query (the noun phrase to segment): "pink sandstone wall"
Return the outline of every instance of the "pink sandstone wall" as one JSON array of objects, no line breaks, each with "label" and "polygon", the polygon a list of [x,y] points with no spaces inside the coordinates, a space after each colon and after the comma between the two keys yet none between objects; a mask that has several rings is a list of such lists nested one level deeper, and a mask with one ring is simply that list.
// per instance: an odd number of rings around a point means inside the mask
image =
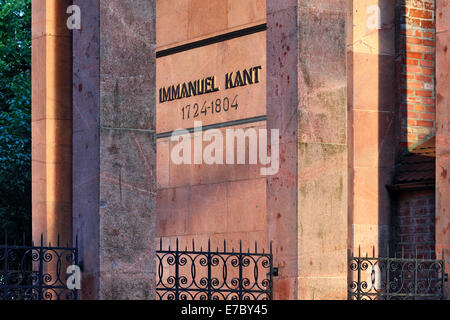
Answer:
[{"label": "pink sandstone wall", "polygon": [[72,71],[72,36],[66,25],[66,10],[70,1],[33,0],[32,5],[32,151],[32,207],[33,215],[32,224],[33,240],[38,244],[42,233],[45,241],[55,244],[60,233],[62,243],[72,243],[72,132]]},{"label": "pink sandstone wall", "polygon": [[395,2],[388,0],[375,0],[363,1],[353,0],[351,10],[353,27],[348,32],[349,103],[348,107],[349,175],[349,248],[357,249],[360,245],[362,252],[371,251],[374,245],[377,249],[376,254],[384,254],[387,246],[391,210],[389,195],[385,185],[392,183],[398,143],[396,130],[399,119],[396,105],[395,80]]},{"label": "pink sandstone wall", "polygon": [[[436,0],[436,86],[436,115],[437,127],[436,150],[437,154],[436,173],[436,251],[439,256],[444,249],[446,262],[446,270],[450,270],[450,174],[450,102],[449,59],[448,46],[450,42],[450,2],[447,0]],[[450,287],[447,283],[447,299],[450,299]]]},{"label": "pink sandstone wall", "polygon": [[[254,242],[258,241],[258,247],[268,249],[266,217],[266,177],[259,175],[259,165],[208,165],[204,164],[176,165],[170,159],[171,152],[176,143],[170,141],[170,137],[159,137],[157,141],[157,207],[158,213],[157,236],[162,238],[165,248],[170,244],[174,247],[176,237],[180,240],[180,244],[183,248],[187,245],[191,246],[193,238],[197,245],[206,248],[209,237],[214,248],[223,246],[223,240],[227,239],[227,247],[237,249],[242,239],[244,249],[254,248]],[[205,76],[216,75],[221,78],[225,73],[252,66],[253,61],[260,61],[262,66],[261,83],[258,87],[228,90],[205,95],[205,100],[216,98],[221,94],[238,96],[240,106],[236,113],[229,118],[224,114],[197,120],[204,120],[203,125],[266,115],[265,85],[266,79],[265,60],[266,50],[265,31],[254,34],[157,59],[158,88],[173,81],[178,83],[197,79],[197,73]],[[157,4],[157,52],[185,44],[264,23],[266,19],[265,0],[242,1],[234,0],[225,1],[221,0],[208,1],[192,0],[159,0]],[[178,119],[179,114],[178,110],[184,100],[162,104],[157,107],[157,134],[169,132],[179,128],[193,128],[193,119],[185,120]],[[246,128],[265,129],[265,120],[244,125],[233,126],[232,128]],[[226,128],[221,128],[221,132],[225,132]]]}]

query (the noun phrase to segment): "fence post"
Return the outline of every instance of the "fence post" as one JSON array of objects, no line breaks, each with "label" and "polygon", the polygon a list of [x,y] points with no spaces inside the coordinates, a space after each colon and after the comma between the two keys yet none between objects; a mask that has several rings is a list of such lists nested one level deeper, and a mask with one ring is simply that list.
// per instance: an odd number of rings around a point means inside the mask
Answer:
[{"label": "fence post", "polygon": [[361,250],[360,246],[359,246],[357,262],[357,271],[358,269],[357,276],[357,300],[361,300],[361,261]]},{"label": "fence post", "polygon": [[39,300],[43,300],[43,263],[44,259],[43,254],[44,254],[43,245],[43,234],[41,234],[40,248],[39,251],[39,282],[38,286],[39,294]]},{"label": "fence post", "polygon": [[269,296],[269,300],[273,300],[273,275],[274,271],[273,262],[273,255],[272,244],[272,240],[270,243],[270,254],[269,258],[270,268],[270,282],[269,291],[270,289]]},{"label": "fence post", "polygon": [[208,252],[207,256],[208,266],[208,300],[211,300],[212,295],[211,292],[212,273],[211,270],[211,251],[210,238],[208,241]]},{"label": "fence post", "polygon": [[176,243],[175,262],[175,300],[179,300],[179,241],[177,237]]},{"label": "fence post", "polygon": [[239,260],[239,300],[242,300],[242,294],[243,276],[243,271],[242,267],[243,262],[242,255],[242,239],[240,242]]},{"label": "fence post", "polygon": [[445,276],[446,278],[445,269],[445,262],[444,249],[442,249],[442,274],[441,278],[442,283],[441,288],[441,300],[445,300]]}]

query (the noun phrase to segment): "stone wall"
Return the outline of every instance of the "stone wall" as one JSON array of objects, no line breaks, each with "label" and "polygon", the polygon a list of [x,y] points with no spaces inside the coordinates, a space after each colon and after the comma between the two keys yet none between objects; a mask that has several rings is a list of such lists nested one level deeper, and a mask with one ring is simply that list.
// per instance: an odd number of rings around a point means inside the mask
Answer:
[{"label": "stone wall", "polygon": [[83,16],[81,30],[74,31],[74,150],[74,184],[73,188],[74,204],[74,227],[79,236],[81,259],[84,268],[82,299],[152,299],[155,295],[155,271],[156,186],[155,95],[156,78],[155,51],[156,46],[155,19],[155,2],[146,0],[132,1],[103,1],[94,0],[74,2],[80,6]]},{"label": "stone wall", "polygon": [[[436,0],[436,54],[436,116],[437,126],[436,143],[436,153],[437,157],[436,168],[436,251],[439,256],[444,249],[446,265],[446,270],[450,270],[450,201],[450,112],[449,61],[450,59],[448,49],[450,41],[450,4],[448,0]],[[450,286],[447,284],[447,299],[450,299]]]},{"label": "stone wall", "polygon": [[[219,84],[226,73],[258,65],[262,65],[260,85],[225,91],[224,83],[219,92],[180,100],[168,103],[160,103],[157,107],[157,207],[158,216],[157,236],[163,239],[163,247],[174,246],[178,237],[181,247],[192,246],[192,240],[200,247],[206,248],[209,238],[213,248],[222,247],[225,239],[228,248],[237,250],[241,241],[244,249],[253,248],[256,241],[259,248],[268,250],[266,214],[266,177],[259,174],[260,165],[248,164],[248,141],[246,145],[246,164],[225,164],[226,153],[223,154],[223,164],[209,165],[205,163],[176,164],[172,161],[171,152],[178,143],[170,139],[171,131],[182,128],[189,129],[194,127],[194,117],[181,116],[181,108],[196,103],[202,106],[203,102],[210,104],[213,99],[237,99],[238,107],[233,114],[223,112],[205,116],[200,113],[196,120],[220,130],[224,138],[224,150],[226,150],[225,137],[226,129],[266,129],[265,120],[223,127],[221,123],[243,120],[266,115],[266,31],[261,32],[187,49],[181,52],[157,58],[157,91],[162,87],[212,75],[216,76]],[[249,1],[227,0],[202,1],[198,0],[159,0],[157,4],[157,52],[168,50],[266,23],[266,0],[253,0]],[[203,142],[200,150],[202,154],[209,143]]]}]

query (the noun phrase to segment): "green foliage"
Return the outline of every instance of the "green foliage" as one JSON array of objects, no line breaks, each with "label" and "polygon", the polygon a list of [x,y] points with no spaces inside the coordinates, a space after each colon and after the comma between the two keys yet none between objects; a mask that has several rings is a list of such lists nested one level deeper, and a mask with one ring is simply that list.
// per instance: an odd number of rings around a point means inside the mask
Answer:
[{"label": "green foliage", "polygon": [[22,232],[30,233],[31,215],[31,130],[30,126],[31,112],[31,0],[0,0],[0,231],[5,228],[11,236],[20,239]]}]

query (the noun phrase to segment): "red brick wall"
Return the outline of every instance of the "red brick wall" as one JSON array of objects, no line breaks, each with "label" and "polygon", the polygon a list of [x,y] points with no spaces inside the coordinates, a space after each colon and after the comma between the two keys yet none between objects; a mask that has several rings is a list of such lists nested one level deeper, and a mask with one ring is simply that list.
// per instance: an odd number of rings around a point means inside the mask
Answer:
[{"label": "red brick wall", "polygon": [[397,228],[395,236],[396,247],[398,251],[404,250],[406,256],[415,256],[416,246],[418,253],[418,257],[430,257],[430,252],[434,253],[435,247],[435,194],[434,190],[426,190],[424,191],[405,191],[399,193],[397,207],[398,205]]},{"label": "red brick wall", "polygon": [[413,146],[435,133],[436,118],[435,113],[435,91],[434,87],[435,81],[435,0],[399,0],[397,9],[400,20],[400,32],[398,36],[399,43],[400,81],[400,101],[401,123],[401,147],[405,148]]}]

